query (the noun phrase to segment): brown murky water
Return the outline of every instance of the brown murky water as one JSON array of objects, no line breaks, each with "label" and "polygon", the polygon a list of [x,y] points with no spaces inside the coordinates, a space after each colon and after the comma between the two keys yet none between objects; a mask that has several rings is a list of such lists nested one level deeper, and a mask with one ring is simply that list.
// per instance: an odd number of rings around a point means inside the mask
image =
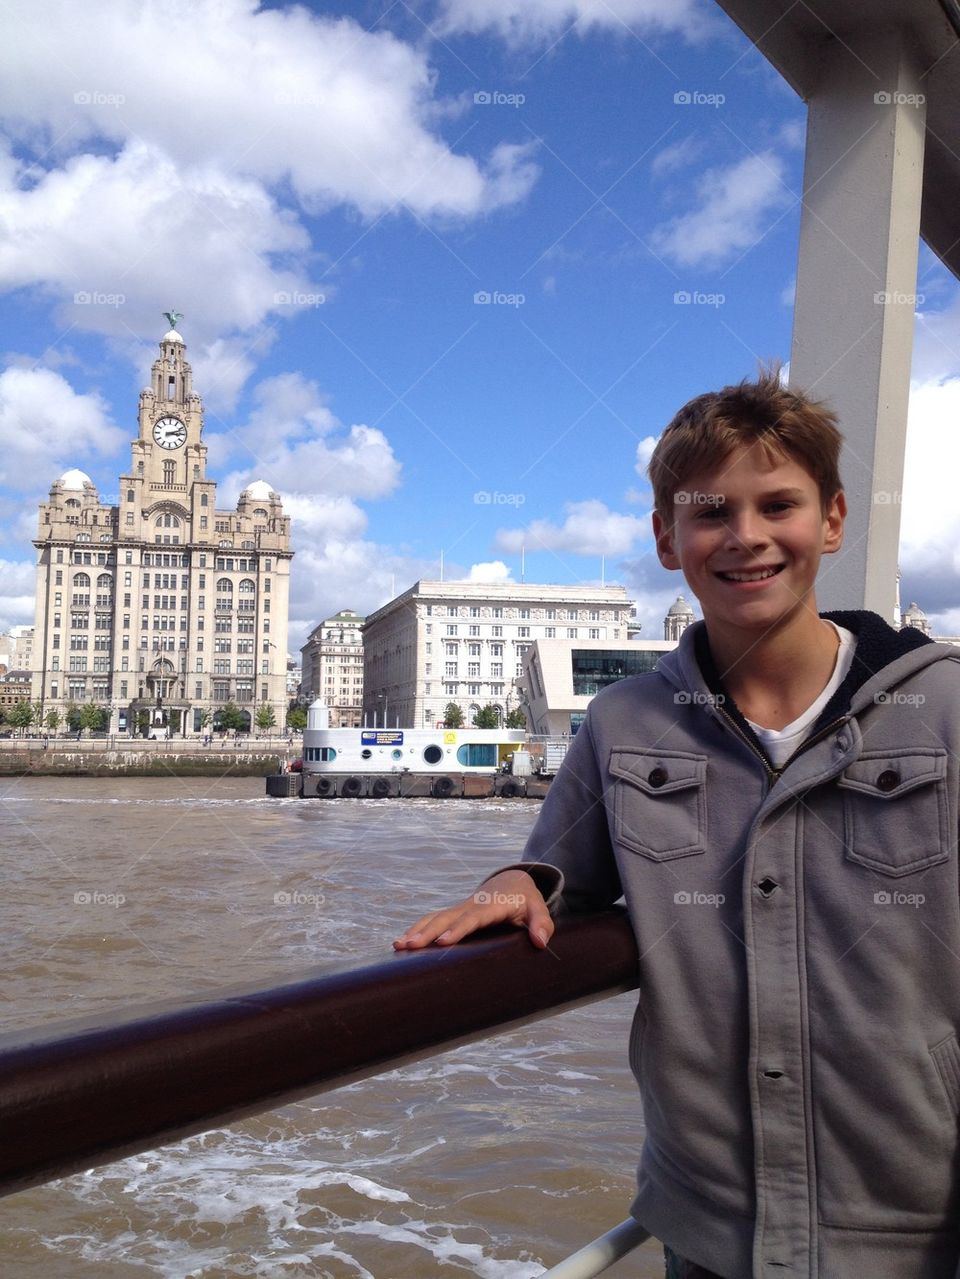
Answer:
[{"label": "brown murky water", "polygon": [[[627,995],[180,1143],[0,1201],[0,1275],[5,1279],[140,1279],[147,1274],[192,1279],[256,1276],[295,1279],[529,1279],[626,1216],[643,1127],[625,1057],[632,997]],[[393,936],[422,911],[470,891],[483,874],[515,857],[540,807],[531,801],[267,801],[261,779],[100,780],[5,779],[0,784],[1,1026],[7,1029],[85,1015],[99,1008],[289,975],[329,959],[367,961],[386,952]],[[646,1279],[663,1275],[657,1249],[650,1244],[605,1273]]]}]

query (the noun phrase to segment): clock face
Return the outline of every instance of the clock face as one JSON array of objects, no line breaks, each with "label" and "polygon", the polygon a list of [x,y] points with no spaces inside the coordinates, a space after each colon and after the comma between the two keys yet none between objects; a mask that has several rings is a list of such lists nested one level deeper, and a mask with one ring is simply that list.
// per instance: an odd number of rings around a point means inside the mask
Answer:
[{"label": "clock face", "polygon": [[169,450],[175,449],[185,444],[187,437],[186,425],[177,417],[168,415],[158,419],[153,426],[153,438],[160,447]]}]

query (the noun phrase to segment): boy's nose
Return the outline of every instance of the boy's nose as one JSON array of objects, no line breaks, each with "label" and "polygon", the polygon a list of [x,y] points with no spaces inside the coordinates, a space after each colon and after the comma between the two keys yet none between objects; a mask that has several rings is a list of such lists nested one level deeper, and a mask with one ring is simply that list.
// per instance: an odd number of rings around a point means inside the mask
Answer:
[{"label": "boy's nose", "polygon": [[732,518],[727,521],[728,539],[731,545],[742,547],[754,547],[765,544],[768,539],[765,525],[762,517],[759,513],[751,511],[740,511]]}]

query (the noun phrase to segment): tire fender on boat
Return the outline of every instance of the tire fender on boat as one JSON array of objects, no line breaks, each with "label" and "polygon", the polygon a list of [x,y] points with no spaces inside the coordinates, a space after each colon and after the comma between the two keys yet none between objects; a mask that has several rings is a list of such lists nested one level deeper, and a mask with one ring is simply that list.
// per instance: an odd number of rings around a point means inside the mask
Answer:
[{"label": "tire fender on boat", "polygon": [[435,779],[432,786],[432,793],[434,797],[441,798],[446,798],[451,796],[454,788],[454,784],[451,778],[447,776],[442,776]]},{"label": "tire fender on boat", "polygon": [[327,797],[335,794],[335,783],[331,777],[318,777],[316,784],[316,793],[317,797]]},{"label": "tire fender on boat", "polygon": [[371,793],[373,797],[382,798],[388,796],[390,789],[390,784],[386,778],[381,777],[376,779],[372,782],[371,789]]},{"label": "tire fender on boat", "polygon": [[501,786],[499,794],[503,797],[508,798],[517,797],[520,793],[520,789],[516,782],[508,781]]},{"label": "tire fender on boat", "polygon": [[362,778],[355,776],[349,776],[344,781],[341,788],[341,795],[347,797],[360,797],[363,787]]}]

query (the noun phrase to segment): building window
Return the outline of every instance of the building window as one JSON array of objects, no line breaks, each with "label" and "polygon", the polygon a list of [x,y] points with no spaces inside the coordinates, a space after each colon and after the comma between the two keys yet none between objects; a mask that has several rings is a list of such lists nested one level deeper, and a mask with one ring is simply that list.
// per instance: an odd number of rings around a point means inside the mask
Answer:
[{"label": "building window", "polygon": [[468,665],[468,678],[479,678],[480,674],[480,662],[470,662]]},{"label": "building window", "polygon": [[530,619],[530,608],[521,608],[519,611],[519,617],[522,619]]},{"label": "building window", "polygon": [[503,618],[503,607],[494,607],[492,610],[492,616],[495,618]]},{"label": "building window", "polygon": [[577,639],[577,628],[567,628],[566,633],[566,637],[568,638]]},{"label": "building window", "polygon": [[519,626],[517,632],[518,637],[523,638],[529,638],[530,634],[530,627],[526,626]]},{"label": "building window", "polygon": [[457,662],[446,662],[444,672],[446,677],[456,677],[457,673]]},{"label": "building window", "polygon": [[474,636],[480,636],[480,629],[479,625],[471,624],[468,628],[469,635]]}]

